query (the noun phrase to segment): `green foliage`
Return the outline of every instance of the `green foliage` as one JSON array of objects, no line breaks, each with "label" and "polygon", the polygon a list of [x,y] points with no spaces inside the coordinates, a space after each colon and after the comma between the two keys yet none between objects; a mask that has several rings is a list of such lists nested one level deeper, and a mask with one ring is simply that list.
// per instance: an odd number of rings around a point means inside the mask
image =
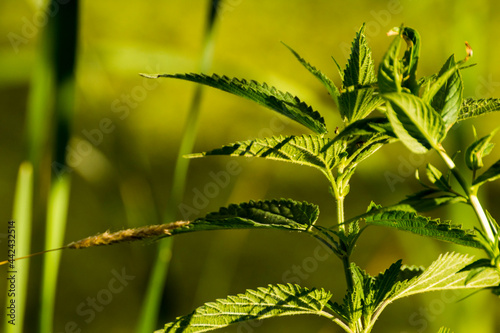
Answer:
[{"label": "green foliage", "polygon": [[467,149],[465,153],[465,161],[467,166],[470,170],[474,171],[478,170],[484,166],[483,161],[483,157],[489,155],[494,145],[491,141],[492,137],[498,131],[494,129],[494,131],[487,135],[477,140],[470,145]]},{"label": "green foliage", "polygon": [[420,51],[420,37],[419,33],[415,30],[407,27],[403,27],[401,33],[402,38],[406,41],[407,45],[407,49],[403,57],[403,62],[405,69],[405,74],[406,80],[403,81],[403,86],[410,90],[411,94],[418,95],[420,87],[417,80],[416,75],[417,70]]},{"label": "green foliage", "polygon": [[465,283],[468,273],[461,270],[473,261],[473,257],[456,253],[447,253],[442,255],[435,261],[421,274],[409,280],[403,281],[395,286],[389,299],[390,302],[401,298],[406,297],[420,293],[450,289],[480,289],[500,283],[500,277],[499,272],[493,269],[489,269],[484,271],[479,275]]},{"label": "green foliage", "polygon": [[283,316],[307,314],[312,314],[332,318],[331,314],[323,310],[331,297],[330,293],[322,289],[313,289],[309,290],[295,285],[287,284],[289,285],[270,285],[266,288],[262,287],[255,290],[247,290],[244,294],[240,294],[208,303],[186,316],[177,318],[174,322],[165,325],[164,329],[155,332],[184,332],[189,333],[210,331],[243,321],[254,320]]},{"label": "green foliage", "polygon": [[500,160],[495,163],[476,179],[473,181],[473,185],[478,186],[479,186],[489,181],[493,181],[500,178]]},{"label": "green foliage", "polygon": [[[463,84],[461,75],[459,71],[455,71],[445,82],[441,88],[437,91],[436,95],[432,98],[431,105],[436,111],[440,113],[447,129],[449,129],[457,120],[463,99]],[[448,59],[439,72],[438,77],[443,76],[445,72],[453,68],[456,64],[453,54]]]},{"label": "green foliage", "polygon": [[399,280],[401,269],[401,260],[399,260],[384,272],[375,277],[371,276],[353,263],[351,265],[351,270],[353,273],[354,288],[346,294],[342,304],[334,303],[332,306],[343,318],[349,325],[352,330],[355,330],[357,321],[363,320],[363,327],[370,327],[372,318],[378,305],[385,300],[395,284]]},{"label": "green foliage", "polygon": [[378,95],[374,94],[375,90],[374,86],[372,87],[376,82],[376,77],[370,48],[368,46],[363,25],[357,34],[353,42],[351,50],[351,54],[345,69],[343,77],[343,86],[339,99],[339,110],[346,123],[350,123],[359,119],[363,119],[375,109],[383,103]]},{"label": "green foliage", "polygon": [[408,231],[419,235],[467,246],[482,248],[481,244],[475,240],[473,230],[462,229],[462,225],[455,225],[447,221],[442,222],[438,220],[434,220],[411,212],[396,210],[392,211],[384,211],[370,215],[365,218],[365,222],[370,225],[384,226],[394,228],[403,231]]},{"label": "green foliage", "polygon": [[482,99],[478,99],[468,98],[463,101],[458,117],[457,121],[462,121],[488,113],[500,110],[500,99],[494,98]]},{"label": "green foliage", "polygon": [[446,132],[446,128],[443,120],[439,114],[427,103],[418,97],[407,93],[402,92],[398,93],[383,94],[383,98],[387,101],[388,117],[395,132],[401,141],[414,153],[426,153],[430,148],[439,149],[438,144],[444,139]]},{"label": "green foliage", "polygon": [[[476,178],[476,172],[483,167],[483,160],[493,149],[492,139],[495,131],[474,141],[465,151],[466,166],[474,172],[469,183],[442,145],[448,131],[457,122],[500,109],[499,99],[464,100],[461,70],[473,52],[467,44],[467,57],[457,62],[452,54],[437,73],[418,80],[417,71],[420,55],[420,35],[413,29],[401,26],[390,31],[394,38],[383,57],[376,73],[363,25],[356,34],[344,71],[338,66],[342,82],[339,88],[322,72],[302,58],[296,51],[286,46],[302,65],[323,84],[339,109],[342,123],[336,126],[335,136],[326,137],[326,125],[320,114],[299,98],[255,81],[232,79],[225,76],[198,74],[166,74],[144,75],[151,78],[175,78],[203,84],[246,98],[286,116],[316,133],[311,135],[278,136],[242,141],[206,152],[186,155],[190,158],[220,155],[264,158],[312,167],[321,171],[326,177],[337,208],[336,220],[328,225],[316,225],[320,211],[316,205],[287,199],[259,201],[231,205],[190,222],[183,222],[115,233],[126,239],[140,239],[149,229],[156,236],[164,237],[194,231],[229,229],[270,229],[303,232],[319,240],[342,261],[347,288],[343,301],[339,303],[330,301],[331,294],[321,289],[306,289],[296,285],[273,285],[206,304],[188,315],[167,324],[161,332],[205,332],[243,321],[298,314],[315,314],[328,318],[349,333],[370,332],[381,313],[391,302],[411,295],[449,289],[479,290],[488,288],[500,295],[500,254],[498,224],[479,202],[477,192],[482,185],[500,178],[500,160]],[[427,181],[421,181],[417,172],[416,178],[424,188],[395,204],[384,207],[371,203],[365,214],[346,219],[344,215],[344,201],[349,191],[349,183],[358,165],[382,147],[399,140],[413,153],[437,152],[449,170],[443,172],[432,164],[426,166]],[[382,273],[373,277],[349,259],[360,236],[371,225],[387,227],[459,245],[483,249],[487,257],[474,261],[471,256],[453,253],[442,254],[427,269],[403,265],[399,259]],[[475,231],[450,222],[424,216],[418,213],[457,203],[469,205],[477,215],[479,228]],[[367,117],[378,110],[377,116]],[[401,57],[404,40],[406,47]]]},{"label": "green foliage", "polygon": [[339,90],[330,78],[329,78],[322,72],[310,64],[305,60],[295,51],[287,45],[283,43],[292,53],[302,65],[322,83],[325,87],[337,106],[339,105],[338,99],[340,94]]},{"label": "green foliage", "polygon": [[280,199],[282,200],[260,201],[251,201],[247,203],[235,204],[222,208],[217,212],[210,213],[205,216],[171,231],[171,235],[189,232],[209,230],[238,229],[252,229],[259,228],[279,229],[299,231],[308,231],[316,221],[319,214],[319,208],[315,205],[304,202],[298,202],[291,200]]},{"label": "green foliage", "polygon": [[403,78],[402,65],[398,59],[400,53],[401,47],[401,38],[398,34],[394,39],[389,47],[388,51],[385,54],[379,66],[378,75],[378,83],[379,89],[381,93],[396,93],[401,91],[401,86]]},{"label": "green foliage", "polygon": [[214,155],[223,155],[253,157],[258,157],[304,165],[316,168],[328,175],[331,169],[335,167],[340,161],[342,151],[343,147],[330,139],[312,135],[305,135],[301,136],[282,136],[250,140],[233,144],[207,152],[189,155],[190,158]]},{"label": "green foliage", "polygon": [[287,92],[282,92],[273,87],[269,87],[266,83],[261,84],[255,81],[240,80],[236,78],[230,78],[226,76],[219,76],[215,74],[211,76],[200,74],[190,73],[192,74],[173,74],[175,75],[166,74],[162,75],[144,76],[157,78],[161,77],[174,78],[190,81],[202,84],[225,91],[238,96],[246,98],[286,116],[295,121],[305,126],[316,133],[323,134],[327,132],[323,117],[316,111],[296,97]]}]

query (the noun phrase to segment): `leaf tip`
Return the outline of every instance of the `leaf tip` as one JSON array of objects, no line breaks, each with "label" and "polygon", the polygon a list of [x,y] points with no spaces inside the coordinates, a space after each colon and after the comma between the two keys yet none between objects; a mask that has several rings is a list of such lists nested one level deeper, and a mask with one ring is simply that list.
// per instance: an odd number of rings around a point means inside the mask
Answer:
[{"label": "leaf tip", "polygon": [[151,79],[156,79],[162,76],[159,74],[153,74],[139,73],[140,76]]},{"label": "leaf tip", "polygon": [[206,153],[190,153],[192,154],[187,154],[183,155],[183,158],[189,159],[205,157],[206,155]]}]

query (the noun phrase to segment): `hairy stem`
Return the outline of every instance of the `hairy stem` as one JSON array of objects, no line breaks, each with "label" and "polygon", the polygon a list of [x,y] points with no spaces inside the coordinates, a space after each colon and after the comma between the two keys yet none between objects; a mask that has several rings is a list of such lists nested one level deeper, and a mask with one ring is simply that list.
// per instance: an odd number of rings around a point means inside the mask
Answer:
[{"label": "hairy stem", "polygon": [[488,238],[492,242],[494,243],[495,237],[487,217],[475,193],[473,193],[460,173],[452,159],[447,155],[443,148],[439,150],[437,150],[439,154],[445,162],[461,186],[465,192],[471,204],[482,227]]},{"label": "hairy stem", "polygon": [[342,257],[342,261],[344,269],[345,276],[346,278],[347,288],[348,290],[352,290],[353,288],[353,282],[351,273],[350,264],[349,255],[346,254],[346,255]]},{"label": "hairy stem", "polygon": [[339,231],[342,231],[345,235],[347,232],[346,227],[344,223],[344,199],[346,199],[342,196],[340,196],[336,198],[337,208],[337,219],[339,227]]},{"label": "hairy stem", "polygon": [[[349,252],[348,245],[341,240],[341,247],[344,252],[341,258],[342,260],[348,290],[352,290],[353,286],[353,282],[350,267]],[[337,218],[339,225],[339,231],[340,231],[347,235],[347,230],[345,225],[344,214],[344,196],[339,196],[335,199],[337,199]]]}]

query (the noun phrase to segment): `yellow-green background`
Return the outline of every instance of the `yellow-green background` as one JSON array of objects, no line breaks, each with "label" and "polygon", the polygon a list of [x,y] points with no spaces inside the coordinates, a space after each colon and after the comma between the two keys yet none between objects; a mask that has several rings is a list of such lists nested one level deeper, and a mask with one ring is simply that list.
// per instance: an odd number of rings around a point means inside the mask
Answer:
[{"label": "yellow-green background", "polygon": [[[77,106],[73,123],[73,144],[86,139],[82,132],[97,129],[102,119],[110,118],[115,128],[74,168],[66,237],[68,242],[107,230],[159,223],[166,204],[181,133],[195,84],[173,80],[162,80],[129,108],[130,114],[122,120],[114,107],[123,96],[140,90],[146,83],[137,73],[172,73],[198,71],[208,2],[199,0],[125,1],[81,1],[77,83]],[[340,82],[332,56],[344,67],[347,49],[360,25],[365,21],[374,58],[377,64],[390,41],[384,32],[403,23],[418,30],[422,38],[419,75],[435,73],[451,53],[461,58],[465,55],[464,40],[472,45],[477,66],[463,73],[466,97],[500,97],[499,32],[500,3],[493,1],[302,1],[224,0],[215,30],[215,48],[211,72],[266,82],[299,96],[324,115],[331,133],[340,123],[332,102],[323,88],[294,58],[280,42],[291,46],[310,62]],[[271,231],[229,231],[188,234],[176,238],[164,303],[161,310],[162,323],[187,313],[205,302],[268,284],[283,283],[283,274],[313,255],[318,243],[302,235]],[[75,321],[83,332],[133,332],[139,311],[156,245],[147,242],[64,252],[61,265],[54,332],[64,332],[66,322]],[[40,34],[36,33],[16,51],[7,37],[10,32],[22,35],[23,25],[40,12],[39,1],[1,0],[0,5],[0,198],[0,220],[5,224],[11,216],[15,180],[19,163],[27,156],[24,144],[27,95]],[[455,302],[464,295],[432,294],[406,299],[388,307],[373,332],[435,332],[443,324],[459,332],[498,332],[500,328],[500,302],[486,291],[463,301]],[[200,211],[199,216],[233,202],[284,197],[320,204],[322,225],[333,223],[334,206],[325,181],[318,171],[272,162],[237,159],[242,171]],[[195,151],[202,151],[235,141],[264,135],[276,120],[287,121],[270,111],[245,100],[211,89],[205,90]],[[383,172],[399,173],[403,160],[414,161],[415,157],[398,144],[384,148],[362,165],[352,181],[351,193],[346,202],[347,217],[363,212],[372,199],[381,204],[393,203],[419,188],[411,175],[391,189]],[[367,229],[358,244],[353,259],[371,274],[376,274],[401,257],[406,264],[427,265],[442,251],[471,251],[415,236],[378,228]],[[115,269],[136,277],[88,324],[75,312],[78,305],[106,288]],[[254,328],[255,332],[340,332],[339,328],[321,318],[298,317],[269,320]],[[332,256],[300,283],[307,287],[323,287],[332,291],[336,300],[342,299],[345,286],[341,263]],[[209,173],[226,169],[230,158],[210,158],[191,162],[184,203],[192,206],[194,189],[202,190],[211,180]],[[51,160],[47,154],[39,184],[35,189],[35,202],[32,250],[43,250],[44,219]],[[26,331],[36,330],[41,257],[31,259]],[[472,141],[471,120],[455,130],[445,146],[451,153]],[[467,207],[454,207],[433,215],[472,227],[475,217]],[[495,217],[500,218],[498,203],[500,192],[498,184],[487,185],[482,200]],[[484,135],[500,124],[500,116],[491,114],[475,121],[479,135]],[[309,133],[304,127],[289,123],[278,135]],[[235,326],[221,331],[228,332],[249,332],[248,328]],[[487,162],[497,161],[500,155],[497,150]],[[417,165],[422,171],[425,165],[422,159]],[[427,317],[419,312],[429,308]],[[430,153],[425,159],[436,160]]]}]

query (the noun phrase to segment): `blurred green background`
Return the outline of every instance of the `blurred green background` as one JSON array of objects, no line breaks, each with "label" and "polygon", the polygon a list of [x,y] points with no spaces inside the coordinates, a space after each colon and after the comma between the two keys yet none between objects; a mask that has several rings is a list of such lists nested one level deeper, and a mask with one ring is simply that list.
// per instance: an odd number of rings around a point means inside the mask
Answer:
[{"label": "blurred green background", "polygon": [[[169,197],[173,170],[188,110],[196,85],[171,79],[152,81],[140,77],[137,73],[178,73],[198,71],[209,2],[200,0],[115,1],[81,1],[76,79],[76,105],[69,149],[72,182],[65,243],[107,230],[161,223]],[[419,76],[435,73],[452,52],[460,59],[465,55],[464,40],[473,46],[475,67],[463,72],[466,97],[500,97],[499,2],[489,0],[441,2],[429,1],[303,1],[221,0],[214,35],[214,51],[210,72],[267,82],[301,97],[325,116],[331,133],[341,123],[327,92],[296,60],[280,42],[292,46],[300,55],[340,83],[332,55],[343,67],[354,35],[364,21],[377,65],[391,40],[384,33],[402,23],[420,31],[422,42]],[[230,231],[187,234],[176,238],[161,310],[160,324],[190,312],[199,304],[252,288],[286,282],[297,282],[306,287],[323,287],[332,291],[336,300],[342,299],[345,286],[341,263],[332,256],[325,260],[313,260],[319,243],[300,234],[264,231]],[[57,293],[54,332],[65,332],[67,322],[75,322],[82,332],[134,332],[156,248],[148,242],[63,252]],[[16,177],[20,163],[26,158],[26,119],[30,82],[40,48],[44,11],[40,1],[1,0],[0,5],[0,101],[2,116],[0,124],[0,166],[1,220],[7,222],[11,217]],[[314,170],[267,161],[221,158],[191,160],[183,203],[194,209],[177,218],[195,218],[227,204],[259,199],[290,198],[317,203],[321,209],[320,224],[334,223],[334,205],[322,175]],[[462,302],[456,302],[466,294],[438,293],[406,299],[388,307],[373,332],[435,332],[443,324],[458,332],[500,332],[499,300],[484,291]],[[204,89],[195,152],[249,138],[308,133],[306,129],[248,101],[211,89]],[[422,157],[410,154],[400,143],[386,147],[361,165],[351,183],[351,192],[345,203],[347,218],[363,212],[372,199],[381,204],[392,204],[418,188],[412,171],[437,158],[431,154]],[[352,259],[372,274],[376,274],[401,257],[406,264],[428,265],[443,251],[477,252],[386,229],[370,228],[362,237]],[[220,332],[342,332],[339,328],[320,318],[296,316],[231,327]],[[32,253],[44,249],[45,209],[52,157],[49,137],[34,190]],[[472,139],[472,122],[481,137],[500,124],[498,113],[466,122],[454,130],[444,145],[450,153],[465,147]],[[41,257],[31,259],[27,313],[26,331],[36,331],[39,310]],[[90,319],[77,310],[89,309],[88,299],[102,296],[114,274],[124,270],[132,280]],[[197,201],[207,185],[214,182],[212,175],[233,166],[236,160],[238,172],[206,202]],[[466,207],[452,207],[432,214],[471,227],[475,225],[474,213]],[[494,216],[500,216],[498,183],[485,186],[481,199]],[[387,180],[388,174],[399,175],[402,181],[390,185]],[[23,38],[20,43],[13,43],[12,33]],[[498,149],[488,161],[499,160]],[[1,253],[6,253],[4,237]],[[302,273],[292,273],[299,266]]]}]

